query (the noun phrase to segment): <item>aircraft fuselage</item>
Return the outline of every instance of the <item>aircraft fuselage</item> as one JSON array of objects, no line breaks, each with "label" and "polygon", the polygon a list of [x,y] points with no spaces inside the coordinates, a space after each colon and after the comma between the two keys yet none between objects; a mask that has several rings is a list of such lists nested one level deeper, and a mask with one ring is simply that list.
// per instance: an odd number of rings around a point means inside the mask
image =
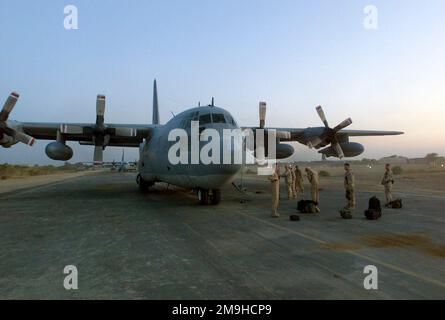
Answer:
[{"label": "aircraft fuselage", "polygon": [[[190,138],[192,136],[191,131],[191,121],[199,121],[199,133],[206,129],[214,129],[219,132],[221,137],[223,129],[237,129],[239,128],[230,113],[221,108],[213,106],[206,106],[189,109],[172,118],[169,122],[164,125],[159,125],[152,136],[140,146],[139,174],[147,183],[164,182],[186,188],[219,189],[225,184],[232,182],[235,176],[241,168],[241,164],[223,164],[222,158],[224,150],[220,152],[221,161],[217,164],[203,164],[200,158],[198,164],[188,160],[187,163],[172,164],[169,158],[169,150],[177,141],[169,141],[168,137],[170,132],[175,129],[184,129]],[[199,142],[199,147],[200,151],[207,142]],[[187,146],[191,148],[191,142]],[[190,160],[191,153],[188,156]],[[222,142],[220,147],[223,148]]]}]

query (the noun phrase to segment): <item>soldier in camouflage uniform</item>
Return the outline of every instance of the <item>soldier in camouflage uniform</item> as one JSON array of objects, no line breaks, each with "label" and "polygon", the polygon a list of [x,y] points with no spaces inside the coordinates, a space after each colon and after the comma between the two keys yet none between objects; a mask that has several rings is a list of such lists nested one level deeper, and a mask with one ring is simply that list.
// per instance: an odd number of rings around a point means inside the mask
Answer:
[{"label": "soldier in camouflage uniform", "polygon": [[268,178],[271,183],[272,191],[272,217],[275,218],[279,217],[279,215],[277,211],[278,210],[279,200],[279,168],[277,164],[272,174],[269,178]]},{"label": "soldier in camouflage uniform", "polygon": [[285,168],[285,172],[284,174],[286,187],[288,199],[292,199],[293,197],[293,191],[292,186],[293,182],[292,175],[292,170],[290,165],[286,165]]},{"label": "soldier in camouflage uniform", "polygon": [[354,210],[355,208],[355,179],[351,167],[349,163],[345,163],[344,168],[345,170],[344,185],[346,193],[346,199],[347,203],[344,209],[350,212]]},{"label": "soldier in camouflage uniform", "polygon": [[313,201],[318,204],[319,200],[319,180],[318,175],[315,171],[308,167],[304,169],[306,170],[308,181],[310,182],[311,186],[311,191],[312,201]]},{"label": "soldier in camouflage uniform", "polygon": [[292,188],[292,198],[295,199],[297,198],[296,181],[296,176],[294,167],[291,164],[290,166],[289,164],[292,177],[291,190]]},{"label": "soldier in camouflage uniform", "polygon": [[386,164],[385,167],[385,173],[384,175],[381,183],[384,187],[385,192],[386,202],[385,206],[389,206],[389,203],[393,201],[392,194],[392,187],[394,182],[393,177],[393,173],[390,164]]},{"label": "soldier in camouflage uniform", "polygon": [[298,192],[304,192],[303,181],[303,176],[302,172],[299,168],[295,163],[294,167],[295,177],[295,185],[296,195],[298,198]]}]

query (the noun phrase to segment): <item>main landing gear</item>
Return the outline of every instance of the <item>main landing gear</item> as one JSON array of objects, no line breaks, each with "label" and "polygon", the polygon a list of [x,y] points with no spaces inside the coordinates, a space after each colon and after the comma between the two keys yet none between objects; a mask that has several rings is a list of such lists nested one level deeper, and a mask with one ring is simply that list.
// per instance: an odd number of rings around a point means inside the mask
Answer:
[{"label": "main landing gear", "polygon": [[199,190],[198,188],[198,195],[199,203],[202,205],[207,205],[211,204],[212,205],[216,205],[220,203],[221,199],[221,191],[218,189],[204,189],[200,188]]}]

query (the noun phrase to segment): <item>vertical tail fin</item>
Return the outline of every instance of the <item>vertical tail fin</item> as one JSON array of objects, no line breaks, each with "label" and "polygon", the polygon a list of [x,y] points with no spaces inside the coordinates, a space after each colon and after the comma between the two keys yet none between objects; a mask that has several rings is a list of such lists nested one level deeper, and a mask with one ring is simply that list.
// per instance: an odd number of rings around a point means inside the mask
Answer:
[{"label": "vertical tail fin", "polygon": [[157,90],[157,86],[156,79],[154,80],[153,89],[153,112],[152,123],[154,124],[158,124],[160,123],[159,116],[158,99]]}]

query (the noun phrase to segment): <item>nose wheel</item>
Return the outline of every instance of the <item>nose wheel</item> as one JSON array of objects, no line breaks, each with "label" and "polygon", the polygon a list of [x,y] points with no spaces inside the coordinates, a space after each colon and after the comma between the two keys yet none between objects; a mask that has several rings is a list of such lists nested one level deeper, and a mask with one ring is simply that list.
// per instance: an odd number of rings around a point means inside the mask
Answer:
[{"label": "nose wheel", "polygon": [[139,189],[142,193],[146,193],[149,192],[149,186],[150,188],[153,184],[146,181],[142,178],[140,174],[138,174],[136,178],[136,181],[139,187]]},{"label": "nose wheel", "polygon": [[198,189],[198,199],[200,204],[203,205],[216,205],[220,203],[221,199],[221,191],[218,189],[200,189],[202,188]]}]

